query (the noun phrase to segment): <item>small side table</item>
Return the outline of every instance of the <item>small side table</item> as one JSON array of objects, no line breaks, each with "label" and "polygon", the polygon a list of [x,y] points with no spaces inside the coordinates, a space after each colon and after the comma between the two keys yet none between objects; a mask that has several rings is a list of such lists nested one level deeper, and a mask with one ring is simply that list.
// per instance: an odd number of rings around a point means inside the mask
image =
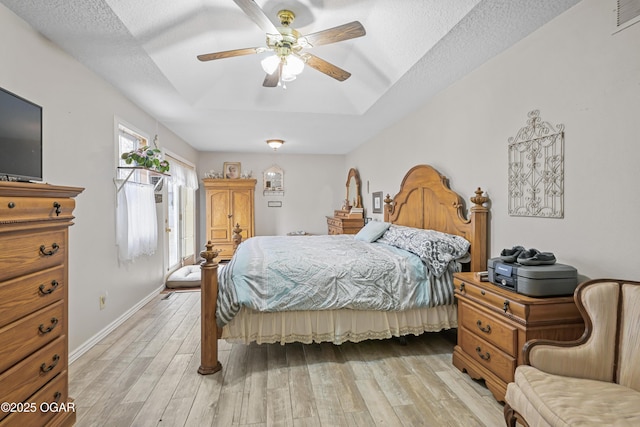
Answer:
[{"label": "small side table", "polygon": [[522,349],[526,341],[536,338],[570,341],[579,338],[584,331],[584,323],[572,296],[541,298],[528,297],[476,279],[473,273],[455,273],[454,278],[454,289],[458,304],[458,327],[457,342],[453,354],[453,364],[462,371],[468,373],[473,379],[484,379],[487,387],[498,401],[504,401],[507,384],[513,380],[516,367],[523,363]]}]

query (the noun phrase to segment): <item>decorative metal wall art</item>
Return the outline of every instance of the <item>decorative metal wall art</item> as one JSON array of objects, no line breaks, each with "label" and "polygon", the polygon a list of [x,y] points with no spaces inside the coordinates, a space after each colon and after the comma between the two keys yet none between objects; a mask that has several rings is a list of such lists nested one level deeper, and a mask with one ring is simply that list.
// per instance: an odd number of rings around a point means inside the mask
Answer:
[{"label": "decorative metal wall art", "polygon": [[508,138],[509,168],[509,201],[508,210],[510,216],[546,217],[551,218],[563,218],[564,178],[564,125],[560,124],[554,126],[547,122],[542,121],[539,110],[535,110],[528,113],[527,126],[520,129],[516,136]]}]

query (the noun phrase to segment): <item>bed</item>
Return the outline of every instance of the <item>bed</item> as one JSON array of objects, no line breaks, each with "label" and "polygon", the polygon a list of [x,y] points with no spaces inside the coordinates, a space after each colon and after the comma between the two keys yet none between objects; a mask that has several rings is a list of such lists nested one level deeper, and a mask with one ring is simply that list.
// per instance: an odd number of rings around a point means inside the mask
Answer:
[{"label": "bed", "polygon": [[[418,334],[457,327],[457,312],[454,297],[444,296],[439,302],[411,308],[397,307],[382,304],[376,309],[360,309],[358,304],[334,309],[310,309],[304,305],[299,309],[261,311],[243,306],[222,321],[217,318],[218,304],[228,305],[223,276],[229,273],[228,269],[244,261],[232,259],[229,265],[220,268],[222,291],[218,292],[218,265],[215,260],[216,252],[210,242],[201,254],[205,260],[201,265],[202,270],[201,363],[200,374],[210,374],[222,369],[217,357],[217,339],[222,338],[232,342],[251,343],[323,342],[327,341],[339,344],[346,341],[356,342],[368,339],[382,339],[410,334]],[[417,165],[407,172],[395,197],[385,198],[384,221],[395,225],[445,233],[454,237],[459,236],[468,241],[468,263],[463,264],[466,271],[486,270],[488,209],[484,205],[488,200],[479,187],[471,199],[470,216],[466,219],[463,198],[449,188],[447,179],[429,165]],[[326,252],[333,250],[326,238],[333,238],[358,251],[360,247],[353,236],[317,236],[319,240],[307,240],[306,246],[322,246]],[[253,251],[261,250],[277,260],[275,245],[283,245],[270,238],[255,241]],[[306,239],[314,239],[315,236],[279,237],[288,246],[297,247]],[[453,262],[442,276],[442,285],[452,287]],[[378,244],[379,261],[388,256],[382,244]],[[241,244],[237,254],[240,259],[240,248],[246,253],[252,238]],[[313,305],[324,308],[322,299],[316,299]],[[248,264],[239,267],[245,270]],[[306,291],[314,291],[311,286]]]}]

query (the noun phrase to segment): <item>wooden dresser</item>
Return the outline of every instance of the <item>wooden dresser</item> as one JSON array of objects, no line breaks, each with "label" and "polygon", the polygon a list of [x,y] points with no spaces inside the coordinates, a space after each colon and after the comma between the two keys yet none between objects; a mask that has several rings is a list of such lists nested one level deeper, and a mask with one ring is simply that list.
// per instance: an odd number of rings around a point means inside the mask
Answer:
[{"label": "wooden dresser", "polygon": [[68,394],[68,229],[72,222],[76,196],[84,189],[29,183],[0,182],[0,403],[6,402],[0,412],[0,426],[66,426],[75,423],[75,405]]},{"label": "wooden dresser", "polygon": [[255,230],[254,208],[256,179],[213,179],[207,178],[202,180],[206,191],[206,239],[214,244],[214,248],[221,251],[218,257],[219,260],[230,260],[235,250],[235,244],[233,240],[233,230],[237,223],[242,230],[241,234],[243,240],[254,236]]},{"label": "wooden dresser", "polygon": [[573,340],[579,338],[584,330],[584,323],[572,296],[541,298],[532,298],[503,289],[490,283],[476,280],[473,273],[455,273],[454,278],[455,295],[458,303],[458,329],[457,342],[453,354],[453,364],[459,369],[466,372],[474,379],[484,379],[487,387],[498,400],[503,402],[507,384],[513,381],[514,373],[517,366],[523,363],[522,349],[525,342],[530,339],[539,338],[558,340]]},{"label": "wooden dresser", "polygon": [[327,216],[328,235],[345,234],[357,234],[364,225],[364,219],[360,214],[360,217],[352,217],[348,210],[334,210],[334,217]]}]

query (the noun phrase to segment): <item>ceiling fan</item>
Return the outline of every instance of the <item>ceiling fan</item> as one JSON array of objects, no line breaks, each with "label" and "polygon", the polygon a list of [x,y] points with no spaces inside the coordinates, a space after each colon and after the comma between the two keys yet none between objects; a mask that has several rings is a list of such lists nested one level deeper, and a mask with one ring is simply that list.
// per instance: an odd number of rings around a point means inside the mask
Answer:
[{"label": "ceiling fan", "polygon": [[288,10],[279,10],[278,15],[281,24],[278,28],[272,23],[260,7],[252,0],[233,0],[266,34],[266,47],[245,48],[199,55],[196,57],[201,61],[206,61],[271,51],[275,54],[262,60],[262,67],[267,74],[262,85],[266,87],[275,87],[279,85],[286,87],[285,82],[295,80],[296,76],[302,72],[305,64],[339,81],[343,81],[351,77],[350,73],[322,59],[303,50],[317,46],[329,44],[364,36],[366,32],[361,23],[357,21],[352,22],[304,36],[290,26],[295,17],[294,13]]}]

